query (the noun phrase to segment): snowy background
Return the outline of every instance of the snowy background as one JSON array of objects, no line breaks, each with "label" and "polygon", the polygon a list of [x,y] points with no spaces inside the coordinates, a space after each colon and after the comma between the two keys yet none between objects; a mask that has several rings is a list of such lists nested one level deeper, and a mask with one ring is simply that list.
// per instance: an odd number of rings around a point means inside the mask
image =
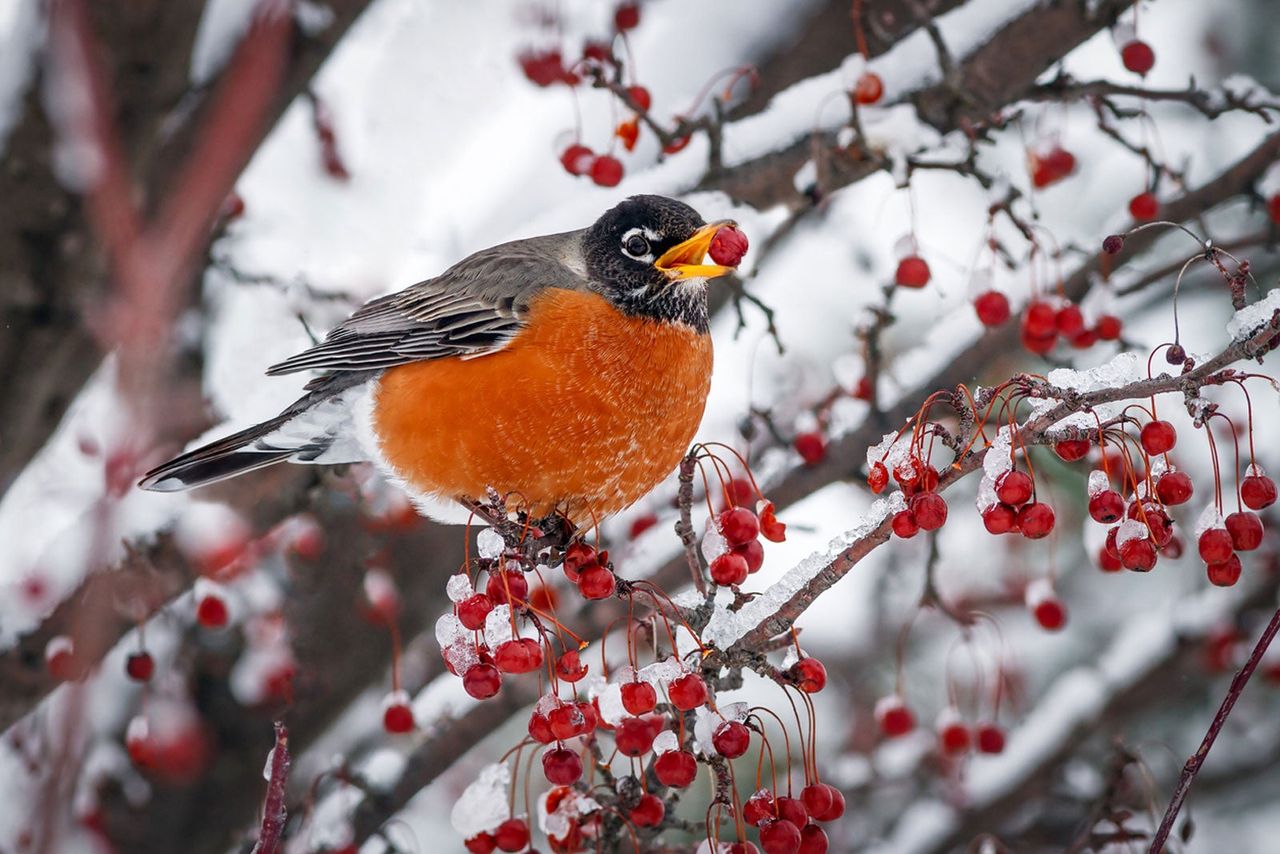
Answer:
[{"label": "snowy background", "polygon": [[[603,151],[625,110],[606,92],[530,85],[514,58],[524,49],[607,33],[613,5],[585,0],[558,2],[559,33],[537,26],[531,3],[378,0],[357,20],[312,83],[328,112],[349,180],[325,174],[310,101],[300,97],[283,115],[235,186],[245,208],[211,246],[200,311],[182,320],[203,353],[203,392],[217,424],[194,445],[272,415],[296,397],[306,377],[265,378],[264,367],[298,351],[361,302],[432,275],[466,254],[504,240],[583,226],[616,201],[638,192],[681,195],[709,219],[733,216],[753,241],[742,272],[748,291],[773,311],[782,354],[754,305],[726,306],[715,318],[716,371],[700,438],[749,450],[739,428],[752,410],[767,411],[785,438],[814,427],[813,409],[837,385],[850,390],[866,368],[859,337],[911,234],[934,272],[928,288],[895,294],[877,394],[882,407],[929,393],[920,386],[983,332],[969,301],[989,285],[1021,306],[1034,283],[1049,291],[1130,219],[1124,205],[1147,186],[1143,161],[1101,132],[1089,104],[1022,103],[1022,117],[980,148],[979,167],[1000,180],[993,191],[954,171],[916,170],[907,189],[886,170],[837,191],[802,218],[781,207],[755,209],[714,190],[694,191],[707,167],[704,137],[668,158],[644,131],[617,188],[567,174],[557,160],[580,122],[583,143]],[[1059,519],[1054,538],[1034,543],[987,536],[973,508],[977,477],[947,493],[953,520],[939,535],[936,580],[941,596],[991,613],[971,633],[919,603],[928,551],[923,538],[878,549],[800,618],[804,649],[827,663],[832,685],[815,699],[824,776],[845,790],[851,809],[832,833],[833,850],[935,851],[966,843],[950,835],[1014,786],[1026,793],[982,828],[1024,850],[1060,850],[1105,791],[1113,738],[1141,757],[1123,785],[1138,828],[1159,817],[1178,767],[1203,734],[1232,670],[1262,628],[1244,600],[1275,604],[1274,569],[1248,560],[1240,586],[1209,588],[1194,550],[1148,575],[1099,573],[1094,558],[1104,530],[1085,515],[1085,464],[1061,465],[1048,454],[1036,458]],[[126,432],[108,359],[79,396],[42,452],[2,493],[0,516],[0,647],[40,625],[91,567],[117,563],[128,544],[168,529],[195,555],[236,537],[252,507],[229,508],[201,496],[129,492],[111,503],[106,542],[102,537],[103,456]],[[122,745],[126,725],[145,702],[154,721],[193,713],[184,665],[193,605],[188,593],[151,620],[145,637],[160,672],[146,695],[126,680],[122,660],[139,642],[127,636],[81,689],[58,689],[0,743],[0,851],[19,851],[40,805],[55,797],[69,805],[39,850],[108,851],[89,821],[107,778],[141,811],[155,785],[131,767]],[[790,51],[818,0],[651,0],[627,41],[628,73],[651,90],[655,117],[681,114],[717,73]],[[1123,70],[1114,33],[1104,30],[1070,53],[1061,67],[1074,76],[1168,89],[1248,85],[1237,74],[1280,85],[1280,75],[1261,31],[1276,29],[1265,3],[1162,0],[1142,7],[1138,31],[1159,57],[1145,82]],[[1180,851],[1274,851],[1280,657],[1244,693],[1190,798],[1196,833]],[[1151,120],[1116,123],[1198,187],[1253,149],[1270,129],[1259,116],[1235,111],[1212,121],[1181,103],[1151,103]],[[940,79],[934,44],[919,30],[869,64],[886,81],[885,105],[861,110],[866,137],[893,160],[923,152],[938,162],[964,156],[964,138],[925,126],[900,96]],[[850,118],[845,92],[864,67],[858,58],[781,91],[766,109],[727,126],[722,154],[731,168]],[[383,736],[378,708],[390,680],[383,674],[297,756],[293,781],[299,792],[342,754],[374,785],[395,779],[420,738]],[[517,714],[414,797],[386,833],[401,850],[461,850],[448,813],[463,787],[520,738],[526,715]],[[788,541],[770,545],[757,591],[858,523],[873,500],[857,472],[847,471],[784,509]],[[1141,354],[1171,338],[1170,276],[1126,299],[1114,291],[1197,251],[1190,239],[1174,233],[1089,294],[1084,313],[1123,316],[1126,344]],[[258,639],[228,646],[231,691],[251,707],[280,640],[266,622],[286,596],[277,555],[232,581],[232,629]],[[621,576],[640,577],[676,555],[671,483],[605,527]],[[34,0],[0,4],[0,146],[19,118],[44,30]],[[932,721],[956,691],[965,715],[986,721],[996,672],[1009,684],[999,715],[1010,741],[1003,755],[939,762]],[[1233,310],[1218,277],[1198,269],[1183,282],[1180,338],[1191,354],[1217,353]],[[937,20],[953,55],[963,57],[1034,0],[970,0]],[[1003,217],[993,228],[1016,253],[1015,269],[991,262],[987,208],[1010,185],[1023,191],[1020,214],[1037,220],[1046,247],[1068,247],[1060,259],[1030,258],[1026,242]],[[209,0],[189,71],[197,83],[217,72],[252,2]],[[340,850],[353,788],[327,787],[289,851]],[[1086,369],[1110,360],[1119,345],[1103,343],[1085,351],[1057,350],[1053,365],[1018,349],[972,369],[972,382],[990,385],[1020,370],[1041,373],[1065,361]],[[1208,451],[1175,397],[1159,404],[1184,439],[1176,463],[1195,477],[1199,495],[1177,515],[1190,528],[1213,484]],[[1190,226],[1222,243],[1269,229],[1265,212],[1242,195]],[[424,739],[438,723],[472,708],[455,678],[445,675],[422,687],[413,706]],[[1072,150],[1076,174],[1043,191],[1029,188],[1026,151],[1054,142]],[[1259,462],[1280,471],[1273,430],[1280,412],[1274,387],[1250,384]],[[1064,630],[1047,633],[1032,620],[1018,590],[1049,577],[1070,614]],[[876,699],[900,690],[921,725],[903,739],[879,739],[872,712]],[[821,426],[830,441],[863,425],[869,406],[844,394]],[[756,457],[756,472],[781,483],[801,462],[787,446]],[[1273,254],[1262,239],[1242,250],[1263,289],[1277,286]],[[777,688],[750,677],[737,699],[778,706]],[[1237,627],[1243,634],[1214,664],[1198,652]],[[1235,388],[1211,393],[1243,425],[1244,399]],[[653,513],[659,524],[632,542],[631,523]],[[1280,189],[1280,169],[1256,185],[1263,197]],[[1142,696],[1150,675],[1168,703]],[[408,650],[432,655],[430,631]],[[455,567],[422,562],[441,582]],[[1156,194],[1180,195],[1167,177]],[[701,816],[699,789],[687,815]],[[73,751],[50,745],[74,737]]]}]

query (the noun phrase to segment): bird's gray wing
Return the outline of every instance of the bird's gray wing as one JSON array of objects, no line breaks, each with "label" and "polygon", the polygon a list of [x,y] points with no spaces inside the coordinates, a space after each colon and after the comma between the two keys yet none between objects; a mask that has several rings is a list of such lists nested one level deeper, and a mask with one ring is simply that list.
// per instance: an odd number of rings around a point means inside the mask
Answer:
[{"label": "bird's gray wing", "polygon": [[500,350],[524,328],[531,299],[547,287],[589,290],[581,259],[581,231],[505,243],[470,256],[434,278],[368,302],[330,332],[322,343],[269,368],[267,374],[275,375],[310,370],[334,372],[371,372],[421,360],[452,356],[475,357]]}]

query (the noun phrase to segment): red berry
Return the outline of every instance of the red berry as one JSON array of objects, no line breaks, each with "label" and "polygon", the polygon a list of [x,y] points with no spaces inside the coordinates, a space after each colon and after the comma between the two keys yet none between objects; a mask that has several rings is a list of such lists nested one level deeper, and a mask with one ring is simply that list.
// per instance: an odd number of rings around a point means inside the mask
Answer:
[{"label": "red berry", "polygon": [[1220,562],[1207,564],[1206,571],[1209,581],[1216,586],[1225,587],[1234,585],[1240,577],[1242,569],[1239,557],[1233,554],[1227,560]]},{"label": "red berry", "polygon": [[1074,172],[1076,167],[1076,157],[1060,146],[1055,146],[1042,154],[1032,154],[1030,160],[1032,183],[1037,188],[1044,188],[1064,179]]},{"label": "red berry", "polygon": [[1146,191],[1135,196],[1129,201],[1128,208],[1131,215],[1135,221],[1142,222],[1153,220],[1157,218],[1159,211],[1159,203],[1154,193]]},{"label": "red berry", "polygon": [[1280,193],[1275,193],[1267,200],[1267,209],[1269,218],[1275,223],[1280,223]]},{"label": "red berry", "polygon": [[639,827],[655,827],[662,823],[665,816],[665,804],[660,798],[653,794],[644,794],[630,812],[630,818],[633,824]]},{"label": "red berry", "polygon": [[1243,504],[1253,510],[1261,510],[1275,503],[1277,496],[1277,488],[1275,483],[1268,475],[1248,475],[1240,482],[1240,491]]},{"label": "red berry", "polygon": [[543,744],[548,744],[556,740],[555,734],[552,730],[548,717],[535,710],[531,715],[527,728],[529,735],[537,742]]},{"label": "red berry", "polygon": [[748,573],[753,574],[759,570],[763,563],[764,554],[762,544],[756,539],[742,545],[732,548],[731,553],[742,558],[746,563]]},{"label": "red berry", "polygon": [[1037,301],[1029,304],[1024,313],[1022,324],[1023,330],[1031,336],[1037,338],[1056,335],[1057,329],[1057,312],[1049,302]]},{"label": "red berry", "polygon": [[722,512],[718,518],[718,526],[721,533],[730,546],[737,546],[756,539],[760,533],[759,520],[753,512],[743,507],[738,507]]},{"label": "red berry", "polygon": [[1231,535],[1226,528],[1209,528],[1200,535],[1198,542],[1198,548],[1200,556],[1206,564],[1220,563],[1226,561],[1232,556],[1234,549]]},{"label": "red berry", "polygon": [[909,510],[904,510],[896,513],[893,517],[891,523],[891,527],[894,533],[901,538],[906,539],[914,537],[919,531],[919,526]]},{"label": "red berry", "polygon": [[1228,515],[1225,520],[1225,526],[1231,536],[1234,549],[1238,551],[1251,551],[1257,548],[1261,544],[1264,532],[1262,522],[1255,513],[1247,511],[1240,511]]},{"label": "red berry", "polygon": [[762,822],[759,829],[761,846],[766,854],[798,854],[801,838],[799,828],[791,822],[782,819]]},{"label": "red berry", "polygon": [[77,681],[87,676],[87,667],[78,654],[73,640],[65,635],[59,635],[49,640],[45,647],[44,656],[46,669],[53,678],[59,681]]},{"label": "red berry", "polygon": [[972,744],[972,738],[969,728],[959,721],[952,721],[942,726],[939,731],[939,746],[942,753],[952,756],[956,756],[969,752]]},{"label": "red berry", "polygon": [[846,806],[845,799],[842,793],[835,787],[828,784],[820,784],[828,790],[832,798],[831,807],[823,813],[813,815],[814,820],[822,822],[829,822],[834,821],[843,816]]},{"label": "red berry", "polygon": [[801,799],[809,815],[815,818],[829,811],[832,807],[833,797],[831,788],[821,783],[816,783],[805,786],[801,793]]},{"label": "red berry", "polygon": [[878,102],[883,96],[884,87],[882,78],[874,72],[868,71],[861,74],[855,83],[853,95],[856,103],[862,105],[869,105]]},{"label": "red berry", "polygon": [[1118,552],[1120,561],[1123,567],[1138,572],[1147,572],[1154,568],[1158,557],[1155,544],[1149,539],[1144,537],[1137,537],[1127,541],[1119,546]]},{"label": "red berry", "polygon": [[1005,323],[1011,317],[1011,309],[1007,297],[999,291],[989,290],[977,296],[974,300],[974,308],[979,319],[985,326],[992,327]]},{"label": "red berry", "polygon": [[570,649],[566,651],[556,660],[556,673],[559,678],[574,684],[584,678],[588,671],[588,666],[581,661],[579,650]]},{"label": "red berry", "polygon": [[566,148],[560,156],[560,161],[564,169],[571,175],[580,176],[590,172],[595,156],[591,149],[581,144],[573,144]]},{"label": "red berry", "polygon": [[978,726],[976,739],[978,750],[983,753],[992,754],[1002,753],[1005,745],[1005,734],[999,726],[993,723],[986,723]]},{"label": "red berry", "polygon": [[1156,481],[1156,495],[1163,504],[1173,506],[1183,504],[1191,498],[1194,490],[1191,478],[1184,471],[1173,470],[1164,472]]},{"label": "red berry", "polygon": [[147,651],[139,651],[129,655],[126,661],[126,671],[128,676],[135,681],[144,682],[150,680],[154,672],[154,659]]},{"label": "red berry", "polygon": [[691,135],[687,135],[676,138],[663,146],[663,153],[668,154],[672,154],[677,153],[685,148],[691,140]]},{"label": "red berry", "polygon": [[583,764],[579,755],[573,751],[560,747],[545,752],[542,757],[542,765],[545,777],[552,784],[565,786],[574,784],[582,777],[583,769]]},{"label": "red berry", "polygon": [[412,709],[408,704],[401,702],[388,704],[385,709],[383,721],[384,728],[388,733],[401,734],[412,731],[415,726],[415,719]]},{"label": "red berry", "polygon": [[491,834],[483,832],[465,840],[464,845],[469,854],[492,854],[496,849],[497,845],[495,839]]},{"label": "red berry", "polygon": [[1156,456],[1167,452],[1175,446],[1177,438],[1176,430],[1170,422],[1160,420],[1150,422],[1143,426],[1140,435],[1140,441],[1146,453],[1150,456]]},{"label": "red berry", "polygon": [[732,759],[742,756],[748,749],[750,742],[750,732],[746,726],[738,721],[725,721],[716,728],[713,734],[712,741],[716,751],[726,758]]},{"label": "red berry", "polygon": [[786,524],[777,520],[774,505],[768,501],[763,501],[759,513],[759,520],[761,535],[771,542],[780,543],[786,540]]},{"label": "red berry", "polygon": [[1118,572],[1124,568],[1118,553],[1105,547],[1099,550],[1097,558],[1099,568],[1104,572],[1111,573]]},{"label": "red berry", "polygon": [[717,230],[708,249],[708,253],[714,263],[725,266],[736,267],[740,264],[749,247],[749,242],[745,234],[735,227],[726,225]]},{"label": "red berry", "polygon": [[1029,539],[1040,539],[1052,532],[1055,522],[1055,515],[1053,510],[1048,504],[1041,502],[1033,502],[1022,507],[1018,515],[1018,526],[1023,536]]},{"label": "red berry", "polygon": [[795,662],[789,669],[788,674],[794,681],[799,689],[807,693],[818,693],[825,687],[827,680],[827,675],[825,667],[818,659],[811,657],[805,657]]},{"label": "red berry", "polygon": [[520,602],[527,601],[528,595],[528,583],[523,572],[516,570],[505,570],[500,572],[491,572],[486,584],[486,594],[494,603],[509,604],[513,601]]},{"label": "red berry", "polygon": [[582,709],[575,703],[564,703],[553,709],[548,714],[548,727],[555,739],[564,740],[584,733],[587,729],[586,719]]},{"label": "red berry", "polygon": [[1024,330],[1020,336],[1021,342],[1027,351],[1033,353],[1040,355],[1044,355],[1052,351],[1057,341],[1057,336],[1055,332],[1045,336],[1034,336],[1029,334]]},{"label": "red berry", "polygon": [[825,854],[829,849],[829,840],[825,831],[818,824],[810,823],[801,828],[801,841],[797,854]]},{"label": "red berry", "polygon": [[538,669],[542,662],[542,649],[540,643],[532,638],[518,638],[505,641],[499,645],[494,652],[494,663],[499,670],[505,673],[521,674],[532,672]]},{"label": "red berry", "polygon": [[1058,599],[1054,597],[1047,597],[1036,603],[1033,608],[1033,615],[1037,622],[1047,631],[1057,631],[1065,625],[1067,616],[1065,605]]},{"label": "red berry", "polygon": [[1122,322],[1117,316],[1107,314],[1099,317],[1095,326],[1098,336],[1101,340],[1111,341],[1119,339],[1122,331]]},{"label": "red berry", "polygon": [[610,155],[602,155],[597,157],[592,161],[590,169],[590,176],[593,182],[600,186],[607,187],[617,186],[622,180],[624,173],[624,167],[620,160]]},{"label": "red berry", "polygon": [[623,32],[633,29],[638,26],[640,18],[639,4],[632,2],[626,2],[617,7],[614,18],[615,27],[619,32]]},{"label": "red berry", "polygon": [[621,687],[621,697],[624,708],[632,715],[638,716],[646,714],[654,710],[657,700],[656,690],[651,684],[641,681],[624,683]]},{"label": "red berry", "polygon": [[479,663],[470,666],[463,675],[462,679],[464,689],[468,695],[478,700],[487,699],[497,694],[501,687],[502,681],[501,673],[493,664]]},{"label": "red berry", "polygon": [[616,589],[616,579],[612,572],[598,564],[592,564],[584,569],[581,573],[578,582],[578,586],[581,593],[587,600],[599,600],[607,598],[613,595]]},{"label": "red berry", "polygon": [[471,630],[479,630],[483,628],[487,617],[494,607],[493,601],[487,594],[477,593],[457,604],[457,616],[464,627]]},{"label": "red berry", "polygon": [[1057,455],[1063,460],[1069,462],[1078,461],[1086,456],[1091,448],[1091,442],[1082,438],[1078,440],[1063,440],[1056,443],[1054,448]]},{"label": "red berry", "polygon": [[822,435],[814,430],[797,435],[793,441],[794,447],[806,465],[815,466],[825,457],[826,443]]},{"label": "red berry", "polygon": [[935,492],[925,492],[914,496],[910,502],[910,512],[915,522],[921,530],[930,531],[937,530],[945,524],[948,513],[948,509],[944,499]]},{"label": "red berry", "polygon": [[1004,534],[1017,529],[1017,511],[1007,504],[997,503],[986,508],[981,514],[985,528],[990,533],[996,535]]},{"label": "red berry", "polygon": [[901,699],[896,696],[888,696],[878,701],[875,710],[875,715],[881,732],[887,737],[899,737],[909,732],[914,728],[915,722],[914,715]]},{"label": "red berry", "polygon": [[730,586],[743,584],[748,576],[748,568],[746,560],[739,555],[732,552],[727,552],[718,556],[710,562],[709,571],[712,579],[718,586]]},{"label": "red berry", "polygon": [[505,821],[497,827],[493,834],[494,839],[499,849],[505,852],[517,852],[522,851],[529,845],[530,833],[527,823],[522,819],[511,818]]},{"label": "red berry", "polygon": [[646,87],[638,85],[633,85],[626,90],[629,97],[636,105],[639,111],[643,112],[647,112],[651,105],[651,95],[649,91]]},{"label": "red berry", "polygon": [[998,477],[995,484],[996,493],[1001,502],[1016,507],[1025,503],[1031,498],[1033,491],[1033,483],[1030,477],[1026,474],[1017,470],[1009,470]]},{"label": "red berry", "polygon": [[803,826],[809,819],[808,811],[801,799],[785,796],[781,796],[776,799],[776,806],[780,820],[787,821],[798,827]]},{"label": "red berry", "polygon": [[196,619],[199,624],[206,628],[221,628],[227,624],[229,617],[229,610],[223,598],[215,593],[207,593],[197,602]]},{"label": "red berry", "polygon": [[887,469],[881,462],[876,462],[870,467],[867,479],[868,485],[874,494],[881,494],[887,485],[889,477]]},{"label": "red berry", "polygon": [[623,754],[630,757],[637,757],[649,752],[658,733],[646,719],[635,717],[624,718],[618,725],[614,735],[616,747]]},{"label": "red berry", "polygon": [[1153,50],[1147,43],[1135,38],[1122,46],[1121,51],[1122,61],[1126,69],[1134,73],[1144,76],[1151,71],[1155,62],[1155,55]]},{"label": "red berry", "polygon": [[701,676],[695,673],[687,673],[671,681],[667,688],[668,697],[672,705],[679,711],[689,711],[705,705],[709,698],[709,693],[706,685]]},{"label": "red berry", "polygon": [[762,822],[776,818],[778,814],[775,800],[771,792],[767,789],[760,789],[749,797],[744,803],[742,812],[744,821],[751,826],[759,826]]},{"label": "red berry", "polygon": [[1088,504],[1088,508],[1091,518],[1100,523],[1109,524],[1123,518],[1125,508],[1124,501],[1121,495],[1113,490],[1101,490],[1091,495]]},{"label": "red berry", "polygon": [[895,281],[897,285],[914,289],[923,288],[930,280],[930,270],[926,261],[919,256],[911,255],[900,260],[895,273]]},{"label": "red berry", "polygon": [[1084,331],[1085,327],[1083,315],[1079,307],[1073,304],[1067,304],[1057,311],[1055,315],[1055,329],[1064,336],[1074,336]]},{"label": "red berry", "polygon": [[659,755],[652,766],[656,778],[662,785],[674,788],[685,788],[692,784],[697,774],[697,763],[693,754],[687,751],[679,750],[668,750]]}]

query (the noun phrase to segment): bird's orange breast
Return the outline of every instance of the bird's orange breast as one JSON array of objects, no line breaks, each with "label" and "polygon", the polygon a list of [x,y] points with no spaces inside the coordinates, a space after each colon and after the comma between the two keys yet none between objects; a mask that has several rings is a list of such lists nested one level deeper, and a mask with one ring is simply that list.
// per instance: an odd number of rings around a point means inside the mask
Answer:
[{"label": "bird's orange breast", "polygon": [[611,514],[635,502],[675,468],[701,421],[710,382],[713,354],[709,337],[684,326],[623,315],[598,295],[551,288],[531,303],[527,328],[500,352],[470,359],[446,358],[414,363],[386,370],[373,393],[373,429],[385,462],[416,491],[447,497],[481,497],[489,485],[540,515],[555,508],[571,514]]}]

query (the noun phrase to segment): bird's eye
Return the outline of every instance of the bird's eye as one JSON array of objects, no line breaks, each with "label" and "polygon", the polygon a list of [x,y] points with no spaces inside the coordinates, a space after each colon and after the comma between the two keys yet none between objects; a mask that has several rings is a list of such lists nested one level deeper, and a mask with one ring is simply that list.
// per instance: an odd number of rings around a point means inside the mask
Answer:
[{"label": "bird's eye", "polygon": [[624,248],[625,252],[633,257],[638,258],[649,254],[650,248],[648,241],[642,236],[638,234],[633,234],[624,241]]}]

